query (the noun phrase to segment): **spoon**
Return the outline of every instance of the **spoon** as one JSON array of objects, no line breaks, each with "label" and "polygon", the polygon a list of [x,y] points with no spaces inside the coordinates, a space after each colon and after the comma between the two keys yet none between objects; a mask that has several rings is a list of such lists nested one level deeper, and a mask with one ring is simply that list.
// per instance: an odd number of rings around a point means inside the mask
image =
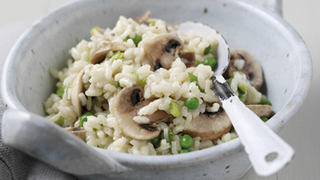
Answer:
[{"label": "spoon", "polygon": [[244,105],[238,97],[231,89],[222,75],[229,65],[230,55],[229,47],[225,39],[214,29],[208,26],[198,22],[184,22],[176,26],[183,34],[192,31],[198,36],[202,38],[206,38],[210,35],[214,35],[219,42],[217,54],[218,54],[217,60],[218,66],[216,69],[212,78],[212,89],[221,103],[237,133],[242,143],[254,169],[257,174],[264,177],[276,173],[291,161],[294,155],[294,149],[283,140],[263,122],[260,118]]}]

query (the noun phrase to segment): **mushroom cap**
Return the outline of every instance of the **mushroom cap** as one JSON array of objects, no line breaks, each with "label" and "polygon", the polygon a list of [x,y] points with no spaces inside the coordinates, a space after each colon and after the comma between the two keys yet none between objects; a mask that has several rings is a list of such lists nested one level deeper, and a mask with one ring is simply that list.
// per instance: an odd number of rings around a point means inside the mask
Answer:
[{"label": "mushroom cap", "polygon": [[143,100],[143,91],[141,87],[137,85],[133,86],[124,88],[119,93],[116,98],[114,102],[114,113],[120,127],[125,135],[134,139],[139,140],[149,140],[154,138],[158,136],[161,131],[161,129],[156,123],[161,121],[171,116],[164,111],[158,110],[152,114],[146,116],[150,121],[145,124],[139,124],[132,119],[138,115],[139,110],[143,107],[147,105],[155,99],[151,99]]},{"label": "mushroom cap", "polygon": [[113,51],[124,51],[128,49],[128,48],[125,44],[117,42],[106,42],[102,44],[92,53],[92,54],[89,60],[89,61],[91,64],[95,64],[99,63],[105,59],[108,52]]},{"label": "mushroom cap", "polygon": [[152,12],[148,11],[142,15],[138,17],[134,18],[134,22],[135,21],[140,24],[145,23],[149,23],[151,18],[151,13]]},{"label": "mushroom cap", "polygon": [[181,56],[180,57],[181,59],[185,64],[187,68],[192,67],[196,67],[195,60],[195,53],[193,52],[181,52]]},{"label": "mushroom cap", "polygon": [[83,85],[82,78],[84,70],[81,70],[78,74],[73,81],[72,86],[70,90],[71,94],[70,99],[71,104],[74,110],[78,117],[80,117],[82,113],[82,108],[80,99],[78,95],[85,90]]},{"label": "mushroom cap", "polygon": [[[262,69],[259,63],[252,54],[245,50],[240,48],[236,48],[238,49],[234,49],[230,50],[231,57],[230,62],[228,68],[226,72],[228,77],[231,77],[231,74],[235,71],[240,71],[246,74],[247,78],[252,86],[256,88],[258,90],[260,90],[264,80],[263,79],[263,74]],[[233,64],[237,59],[241,59],[245,61],[244,67],[241,69],[240,70],[236,68]]]},{"label": "mushroom cap", "polygon": [[183,44],[181,40],[180,40],[178,36],[171,34],[160,34],[151,38],[143,44],[144,52],[145,52],[143,57],[142,58],[142,62],[146,64],[149,64],[150,66],[151,71],[154,71],[160,68],[170,69],[173,62],[178,56],[178,54],[182,48]]},{"label": "mushroom cap", "polygon": [[232,125],[225,111],[223,110],[222,112],[201,114],[195,118],[191,120],[190,124],[182,132],[188,134],[193,137],[197,137],[197,136],[201,137],[201,140],[212,140],[212,141],[216,140],[222,136],[224,134],[230,131],[231,125]]}]

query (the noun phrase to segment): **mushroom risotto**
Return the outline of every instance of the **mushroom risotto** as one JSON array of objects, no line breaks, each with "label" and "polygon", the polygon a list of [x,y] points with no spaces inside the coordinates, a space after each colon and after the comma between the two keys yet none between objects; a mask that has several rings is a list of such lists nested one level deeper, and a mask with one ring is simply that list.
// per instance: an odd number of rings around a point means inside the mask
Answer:
[{"label": "mushroom risotto", "polygon": [[[213,70],[216,65],[215,55],[218,43],[213,35],[206,39],[197,37],[193,32],[184,34],[162,20],[151,18],[151,13],[147,12],[143,15],[134,19],[121,16],[113,29],[94,27],[91,31],[90,41],[83,40],[69,51],[73,59],[68,60],[68,67],[61,70],[49,69],[52,76],[58,79],[57,92],[52,94],[43,104],[48,115],[46,118],[81,138],[89,145],[115,151],[135,154],[150,155],[176,154],[189,152],[220,144],[238,137],[229,119],[211,88]],[[272,115],[271,104],[259,91],[263,82],[262,70],[259,64],[252,55],[243,49],[232,49],[231,54],[231,61],[225,76],[231,88],[247,106],[265,121]]]}]

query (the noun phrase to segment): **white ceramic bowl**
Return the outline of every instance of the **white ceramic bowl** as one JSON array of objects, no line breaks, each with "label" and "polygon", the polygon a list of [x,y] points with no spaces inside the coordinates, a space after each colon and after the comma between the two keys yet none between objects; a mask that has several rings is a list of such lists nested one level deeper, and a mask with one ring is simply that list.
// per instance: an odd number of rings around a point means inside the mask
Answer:
[{"label": "white ceramic bowl", "polygon": [[75,174],[78,178],[101,179],[105,178],[132,179],[201,179],[235,179],[241,177],[251,166],[239,138],[221,145],[190,153],[170,156],[140,156],[114,152],[90,147],[79,140],[61,130],[55,125],[46,121],[34,114],[45,115],[42,103],[55,89],[55,81],[49,74],[49,67],[60,69],[66,66],[66,61],[70,56],[67,51],[83,39],[89,39],[89,31],[93,26],[108,27],[113,27],[119,16],[137,17],[149,9],[154,17],[162,19],[172,24],[188,21],[198,21],[210,25],[223,34],[231,48],[241,47],[252,53],[262,65],[266,83],[266,93],[273,106],[273,110],[277,113],[266,123],[272,130],[279,132],[301,106],[306,96],[311,82],[312,66],[308,49],[301,38],[292,27],[276,14],[250,1],[240,0],[205,0],[201,1],[183,0],[164,0],[160,1],[140,0],[93,0],[89,1],[79,0],[66,5],[58,9],[41,19],[25,32],[14,46],[9,55],[4,66],[2,77],[2,96],[7,106],[14,110],[8,110],[3,117],[3,136],[4,142],[46,162],[64,171]]}]

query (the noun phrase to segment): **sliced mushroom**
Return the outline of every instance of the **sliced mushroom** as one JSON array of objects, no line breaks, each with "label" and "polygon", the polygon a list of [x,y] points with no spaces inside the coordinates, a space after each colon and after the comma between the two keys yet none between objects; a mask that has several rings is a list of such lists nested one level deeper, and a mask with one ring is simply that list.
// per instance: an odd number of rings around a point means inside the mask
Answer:
[{"label": "sliced mushroom", "polygon": [[84,141],[86,141],[86,131],[83,129],[72,127],[66,127],[68,128],[63,128],[65,129],[78,137]]},{"label": "sliced mushroom", "polygon": [[78,117],[80,117],[82,113],[82,108],[80,99],[78,95],[85,90],[83,85],[82,78],[84,70],[81,70],[78,74],[73,81],[72,86],[72,88],[70,90],[71,95],[70,97],[70,101],[73,108]]},{"label": "sliced mushroom", "polygon": [[125,135],[137,140],[149,140],[154,138],[158,136],[161,130],[161,128],[155,123],[162,121],[167,118],[172,116],[171,114],[167,114],[165,111],[159,110],[150,115],[145,116],[151,121],[144,124],[139,124],[132,119],[138,115],[139,110],[153,101],[155,99],[150,99],[144,100],[143,95],[143,91],[141,87],[137,85],[132,86],[124,88],[119,93],[116,98],[114,102],[114,113],[118,122],[120,127]]},{"label": "sliced mushroom", "polygon": [[99,38],[107,38],[103,35],[105,31],[105,30],[100,28],[98,29],[93,29],[92,32],[92,36]]},{"label": "sliced mushroom", "polygon": [[[252,86],[256,88],[259,91],[263,83],[263,75],[261,67],[259,63],[254,57],[254,56],[250,54],[250,53],[243,49],[237,48],[239,49],[233,49],[230,51],[231,55],[231,57],[228,69],[227,70],[227,76],[231,78],[231,74],[235,71],[240,71],[246,74],[247,78]],[[238,69],[233,65],[236,59],[241,59],[245,61],[244,67],[241,69],[240,70]]]},{"label": "sliced mushroom", "polygon": [[140,24],[145,23],[149,23],[151,18],[151,13],[152,12],[148,11],[146,13],[138,17],[134,18],[134,22],[135,21]]},{"label": "sliced mushroom", "polygon": [[191,120],[190,124],[182,132],[188,134],[193,137],[197,137],[197,136],[201,137],[201,140],[211,140],[213,141],[219,138],[224,134],[230,131],[231,125],[232,125],[225,111],[223,110],[222,112],[212,113],[207,113],[201,114],[197,117]]},{"label": "sliced mushroom", "polygon": [[193,52],[181,52],[181,56],[180,57],[183,62],[184,62],[188,69],[190,67],[194,67],[196,66],[195,61],[195,53]]},{"label": "sliced mushroom", "polygon": [[103,44],[99,46],[99,48],[94,51],[91,56],[89,60],[89,61],[91,64],[95,64],[99,63],[105,59],[108,52],[113,51],[124,51],[128,49],[128,48],[125,44],[117,42],[106,42],[108,43],[103,43]]},{"label": "sliced mushroom", "polygon": [[270,105],[247,105],[248,108],[253,111],[256,115],[260,117],[263,116],[268,117],[268,118],[272,116],[273,113],[272,108]]},{"label": "sliced mushroom", "polygon": [[146,42],[143,44],[144,52],[145,52],[143,57],[142,58],[142,62],[146,63],[144,64],[149,64],[150,66],[151,71],[154,71],[160,68],[170,69],[171,67],[172,62],[178,57],[178,54],[182,48],[183,44],[181,40],[176,36],[172,34],[159,34],[150,39]]},{"label": "sliced mushroom", "polygon": [[[152,12],[148,11],[146,13],[138,17],[134,18],[134,22],[135,21],[140,24],[144,23],[147,24],[153,22],[151,21],[155,21],[159,20],[155,18],[151,18],[151,13]],[[166,27],[168,32],[173,31],[171,30],[176,30],[174,31],[178,30],[173,26],[170,24],[166,23]]]},{"label": "sliced mushroom", "polygon": [[[219,139],[221,136],[230,131],[231,125],[232,125],[230,120],[225,111],[221,109],[223,111],[219,111],[216,113],[210,113],[206,112],[206,113],[200,115],[194,119],[193,118],[187,128],[182,132],[188,134],[193,137],[197,137],[197,136],[201,137],[201,140],[211,140],[213,141]],[[262,116],[271,117],[273,112],[270,105],[247,105],[247,107],[260,117]]]}]

